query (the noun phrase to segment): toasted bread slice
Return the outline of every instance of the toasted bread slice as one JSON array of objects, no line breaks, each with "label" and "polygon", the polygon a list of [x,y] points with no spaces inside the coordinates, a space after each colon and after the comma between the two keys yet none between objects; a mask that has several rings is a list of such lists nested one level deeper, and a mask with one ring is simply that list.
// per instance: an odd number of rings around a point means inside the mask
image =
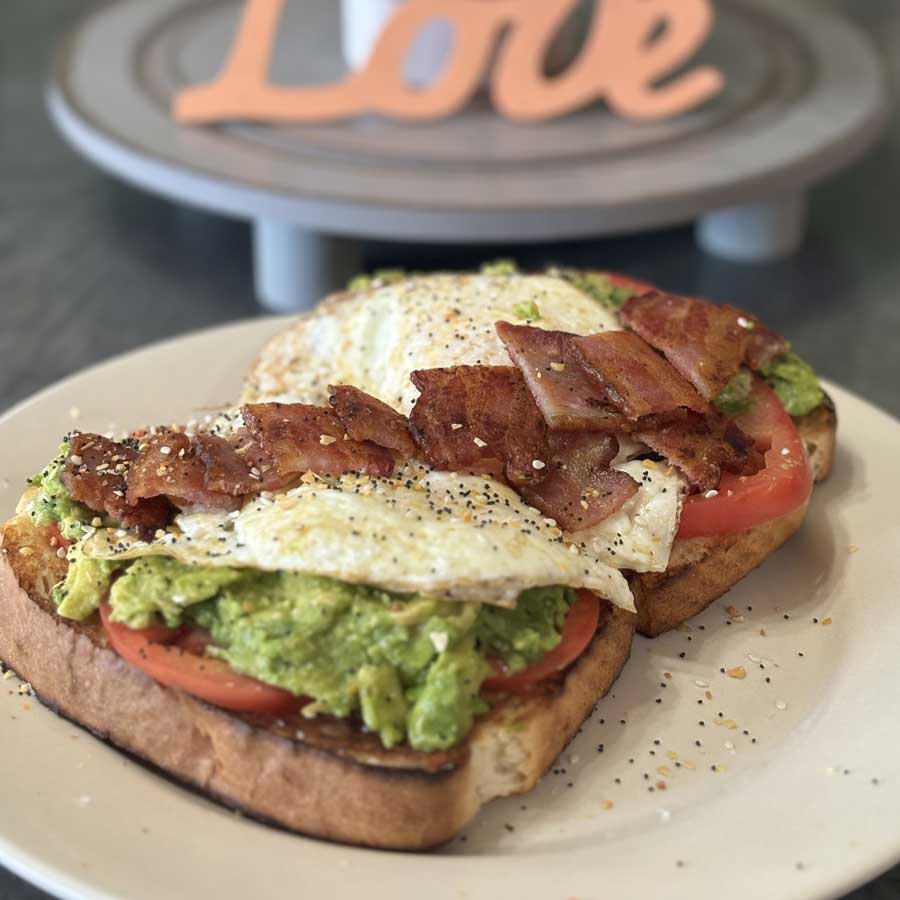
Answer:
[{"label": "toasted bread slice", "polygon": [[48,591],[65,573],[65,563],[26,515],[19,515],[3,526],[0,562],[0,657],[26,681],[44,703],[96,734],[235,809],[303,833],[371,847],[414,850],[433,847],[452,839],[490,799],[530,791],[569,741],[597,702],[609,689],[629,656],[635,615],[613,608],[588,649],[561,680],[523,696],[498,698],[490,713],[481,719],[465,742],[448,752],[420,753],[403,747],[384,751],[377,738],[336,719],[279,719],[230,713],[158,684],[110,650],[99,622],[76,623],[57,617]]},{"label": "toasted bread slice", "polygon": [[[799,529],[805,517],[807,505],[782,517],[734,534],[674,541],[668,569],[662,573],[635,574],[629,578],[638,612],[637,629],[643,635],[653,637],[679,626],[723,595],[742,578],[759,565]],[[806,445],[817,483],[827,477],[833,465],[837,421],[833,402],[828,397],[824,405],[796,422]]]},{"label": "toasted bread slice", "polygon": [[[635,624],[634,615],[613,608],[590,646],[561,680],[522,696],[500,698],[461,745],[446,752],[421,754],[404,747],[385,751],[376,737],[337,719],[290,719],[232,714],[156,683],[112,652],[98,622],[76,623],[59,618],[49,597],[52,586],[64,576],[65,564],[27,516],[19,515],[0,529],[0,657],[31,685],[44,703],[86,728],[230,807],[306,834],[380,848],[417,850],[437,846],[455,836],[489,800],[530,791],[576,732],[597,701],[608,692],[629,655]],[[720,597],[798,529],[806,509],[734,536],[676,542],[666,573],[631,576],[641,632],[653,636],[680,624]],[[799,422],[818,480],[826,476],[833,460],[836,420],[830,403]],[[341,303],[345,294],[330,297],[325,303]]]}]

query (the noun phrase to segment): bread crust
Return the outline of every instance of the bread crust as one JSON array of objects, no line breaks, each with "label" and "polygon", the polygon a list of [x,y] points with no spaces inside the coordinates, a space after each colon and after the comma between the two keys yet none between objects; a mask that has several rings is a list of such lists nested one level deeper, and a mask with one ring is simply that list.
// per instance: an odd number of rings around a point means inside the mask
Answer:
[{"label": "bread crust", "polygon": [[[100,625],[59,619],[46,592],[64,573],[64,564],[26,515],[18,515],[3,527],[0,560],[0,657],[26,681],[44,703],[101,737],[230,807],[301,833],[370,847],[411,850],[432,848],[453,838],[491,798],[530,791],[570,740],[599,698],[608,691],[629,656],[635,616],[615,608],[605,626],[561,682],[521,697],[502,697],[461,745],[448,753],[425,754],[403,749],[384,751],[371,735],[342,735],[340,723],[234,715],[159,684],[123,660],[107,644]],[[328,724],[337,725],[337,732],[329,734]]]},{"label": "bread crust", "polygon": [[[638,613],[637,631],[645,636],[654,637],[681,625],[729,591],[734,585],[789,539],[802,526],[808,503],[786,515],[750,529],[732,534],[674,541],[668,569],[662,573],[633,574],[629,579]],[[826,403],[809,415],[795,421],[807,447],[816,482],[820,482],[830,474],[834,459],[837,422],[833,401],[827,396]]]}]

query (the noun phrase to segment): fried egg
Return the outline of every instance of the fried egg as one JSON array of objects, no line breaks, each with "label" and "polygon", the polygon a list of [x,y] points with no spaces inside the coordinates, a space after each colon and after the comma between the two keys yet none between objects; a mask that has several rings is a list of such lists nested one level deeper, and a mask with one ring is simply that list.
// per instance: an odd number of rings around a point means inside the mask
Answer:
[{"label": "fried egg", "polygon": [[415,278],[325,303],[268,344],[250,373],[241,402],[247,403],[278,400],[327,405],[329,384],[351,384],[409,415],[418,392],[409,379],[413,370],[465,365],[512,365],[509,356],[495,332],[495,323],[501,320],[587,335],[606,330],[622,330],[615,315],[562,279],[549,276],[497,276],[440,274]]},{"label": "fried egg", "polygon": [[666,570],[679,521],[682,502],[687,485],[682,475],[669,466],[648,461],[634,461],[613,466],[618,470],[626,472],[639,483],[640,489],[620,510],[593,527],[568,535],[570,539],[611,566],[641,572],[662,572]]},{"label": "fried egg", "polygon": [[84,542],[86,556],[121,560],[164,554],[195,565],[293,571],[447,599],[513,606],[523,589],[556,584],[587,588],[622,608],[633,611],[633,598],[624,576],[592,549],[575,544],[508,487],[479,475],[437,472],[412,463],[391,478],[379,479],[351,474],[329,478],[307,477],[305,483],[280,495],[262,494],[236,512],[209,512],[179,515],[173,527],[148,543],[121,529],[98,529]]},{"label": "fried egg", "polygon": [[[526,322],[536,327],[585,334],[622,329],[616,315],[560,277],[521,275],[504,276],[441,274],[418,277],[329,301],[272,340],[262,352],[245,385],[242,402],[282,401],[326,404],[329,384],[353,384],[408,415],[418,394],[409,377],[413,370],[460,365],[511,365],[510,357],[495,332],[496,321]],[[649,473],[640,463],[626,462],[638,447],[624,434],[616,467],[628,472],[641,484],[638,493],[617,513],[595,527],[570,535],[571,541],[614,568],[645,572],[665,571],[678,525],[685,483],[681,475],[661,466]]]}]

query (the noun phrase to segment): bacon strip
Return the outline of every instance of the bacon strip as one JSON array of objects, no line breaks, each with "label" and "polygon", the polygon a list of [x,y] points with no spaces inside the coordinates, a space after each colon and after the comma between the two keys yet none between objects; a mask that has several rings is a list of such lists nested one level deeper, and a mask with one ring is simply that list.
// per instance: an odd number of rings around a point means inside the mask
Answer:
[{"label": "bacon strip", "polygon": [[96,434],[78,434],[73,436],[61,480],[73,498],[95,512],[106,514],[121,523],[123,527],[154,530],[167,525],[172,511],[170,503],[163,497],[155,497],[130,505],[126,496],[127,490],[126,478],[138,452],[128,444],[120,444]]},{"label": "bacon strip", "polygon": [[608,396],[602,385],[585,370],[572,345],[573,334],[499,322],[495,327],[512,360],[521,372],[547,424],[551,429],[564,431],[621,429],[623,425],[622,417],[610,406]]},{"label": "bacon strip", "polygon": [[453,470],[478,464],[485,460],[498,460],[504,463],[506,478],[514,484],[527,484],[540,480],[548,452],[546,426],[518,368],[498,366],[460,366],[417,371],[410,375],[420,393],[410,419],[410,427],[421,456],[436,469]]},{"label": "bacon strip", "polygon": [[235,496],[245,496],[262,490],[260,477],[254,477],[251,473],[251,466],[238,452],[235,446],[219,436],[208,434],[197,434],[193,440],[195,454],[205,468],[204,485],[208,490]]},{"label": "bacon strip", "polygon": [[583,432],[579,433],[559,433],[551,435],[551,451],[547,475],[539,484],[522,488],[519,493],[546,516],[554,518],[561,529],[572,532],[592,527],[619,510],[639,489],[638,483],[626,473],[610,469],[609,464],[618,452],[618,442],[613,435],[600,432]]},{"label": "bacon strip", "polygon": [[635,436],[684,472],[693,490],[706,491],[717,487],[723,470],[744,475],[755,475],[764,465],[763,457],[753,448],[751,439],[736,425],[723,417],[713,417],[707,420],[699,419],[666,425],[646,432],[638,432]]},{"label": "bacon strip", "polygon": [[164,432],[150,436],[142,443],[137,458],[133,463],[127,479],[127,497],[130,504],[135,505],[146,499],[164,496],[181,509],[216,508],[232,510],[240,507],[240,501],[233,494],[209,489],[206,483],[206,467],[202,459],[195,453],[191,440],[187,435],[177,432]]},{"label": "bacon strip", "polygon": [[417,450],[409,432],[409,422],[406,417],[378,399],[351,385],[329,386],[330,403],[335,413],[352,439],[356,441],[369,441],[394,451],[404,460],[411,459]]},{"label": "bacon strip", "polygon": [[[521,366],[529,385],[554,434],[562,433],[561,429],[612,430],[628,432],[683,470],[696,490],[707,490],[717,485],[723,469],[749,474],[758,470],[758,461],[750,451],[750,442],[736,426],[719,416],[684,376],[638,334],[624,332],[604,332],[584,337],[498,322],[497,329],[513,359]],[[546,490],[554,509],[568,509],[557,518],[571,522],[571,485],[553,482]],[[589,508],[584,521],[603,518],[604,507]],[[622,481],[613,493],[610,502],[613,506],[625,493],[626,485]],[[537,492],[534,505],[544,510]],[[575,415],[567,414],[568,404],[572,402]],[[584,481],[584,471],[574,484]]]},{"label": "bacon strip", "polygon": [[620,332],[605,332],[586,337],[500,322],[495,326],[511,357],[520,369],[547,423],[552,430],[578,431],[582,430],[623,431],[684,418],[691,410],[704,415],[710,409],[692,386],[661,356],[636,335]]},{"label": "bacon strip", "polygon": [[236,453],[248,468],[250,472],[250,476],[256,484],[256,491],[271,491],[280,490],[290,485],[295,479],[291,476],[286,477],[279,474],[274,458],[257,443],[247,428],[243,427],[236,430],[229,440],[234,447]]},{"label": "bacon strip", "polygon": [[329,409],[301,404],[264,403],[242,407],[243,418],[249,432],[262,449],[273,458],[278,474],[282,476],[298,475],[310,471],[320,474],[338,475],[352,471],[384,478],[393,472],[394,460],[390,451],[369,441],[357,441],[349,439],[339,418]]},{"label": "bacon strip", "polygon": [[637,335],[626,332],[605,332],[585,337],[575,337],[573,341],[583,365],[605,389],[609,404],[633,422],[646,421],[651,417],[654,422],[685,418],[687,410],[703,415],[709,412],[709,406],[691,385],[661,356]]},{"label": "bacon strip", "polygon": [[621,321],[662,353],[677,370],[695,386],[706,399],[712,401],[720,394],[729,380],[745,362],[753,368],[759,368],[772,357],[786,350],[788,345],[781,337],[765,328],[757,318],[730,305],[719,305],[692,298],[658,293],[631,298],[620,312]]}]

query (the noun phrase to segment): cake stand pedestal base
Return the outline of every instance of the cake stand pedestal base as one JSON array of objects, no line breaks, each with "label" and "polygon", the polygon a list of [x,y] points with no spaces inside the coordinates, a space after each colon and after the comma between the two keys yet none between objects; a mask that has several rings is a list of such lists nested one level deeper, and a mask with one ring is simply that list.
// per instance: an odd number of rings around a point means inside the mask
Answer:
[{"label": "cake stand pedestal base", "polygon": [[697,240],[703,250],[715,256],[737,262],[764,262],[784,258],[794,253],[802,246],[806,234],[807,212],[807,199],[803,193],[772,200],[719,210],[702,217],[696,223]]},{"label": "cake stand pedestal base", "polygon": [[363,265],[359,241],[320,233],[281,221],[256,220],[253,230],[254,268],[256,295],[261,305],[273,312],[284,313],[311,308],[323,297],[358,273]]}]

